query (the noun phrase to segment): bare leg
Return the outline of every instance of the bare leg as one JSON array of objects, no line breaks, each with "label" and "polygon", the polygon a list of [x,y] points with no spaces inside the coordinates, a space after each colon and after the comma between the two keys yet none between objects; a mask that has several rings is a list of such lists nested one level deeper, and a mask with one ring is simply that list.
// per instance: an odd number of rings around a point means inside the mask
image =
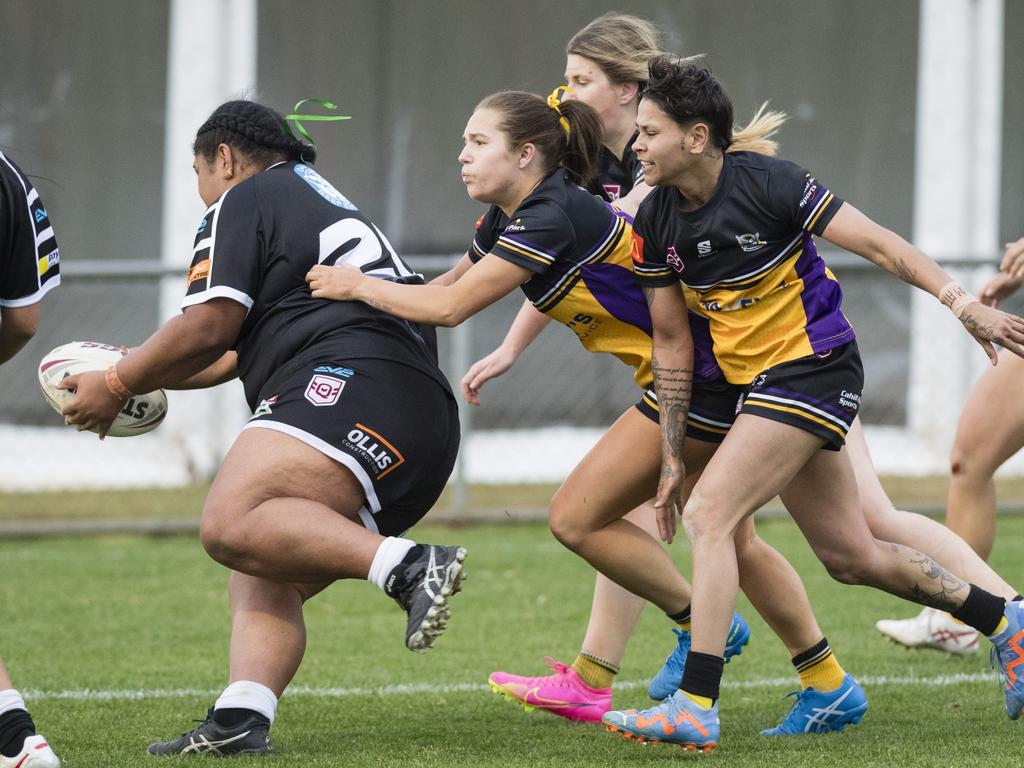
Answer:
[{"label": "bare leg", "polygon": [[[581,648],[585,652],[619,666],[636,623],[646,603],[644,599],[619,586],[599,572],[596,577],[591,610],[584,639]],[[659,534],[652,502],[647,502],[629,512],[624,518],[656,540]]]},{"label": "bare leg", "polygon": [[738,569],[739,585],[758,612],[787,648],[791,657],[806,650],[822,639],[823,634],[818,625],[802,581],[792,565],[776,550],[756,534],[752,516],[741,523],[735,537]]},{"label": "bare leg", "polygon": [[13,688],[13,683],[1,658],[0,660],[0,690],[5,690]]},{"label": "bare leg", "polygon": [[1008,599],[1015,597],[1016,590],[1002,579],[969,545],[952,530],[923,515],[895,509],[878,480],[859,419],[854,421],[847,438],[847,449],[855,475],[863,512],[873,535],[879,539],[914,547],[954,573],[992,593]]},{"label": "bare leg", "polygon": [[959,420],[951,457],[951,479],[947,503],[947,526],[958,534],[985,560],[991,552],[996,530],[996,500],[993,476],[996,469],[1024,445],[1024,404],[1019,395],[1024,376],[1024,361],[1012,354],[1002,353],[997,366],[988,368],[973,388]]},{"label": "bare leg", "polygon": [[344,578],[365,578],[383,537],[364,528],[356,519],[364,498],[363,489],[350,471],[315,449],[288,435],[265,429],[247,429],[241,433],[227,455],[208,496],[201,521],[201,541],[211,557],[234,570],[279,582],[328,582]]},{"label": "bare leg", "polygon": [[269,688],[280,698],[298,668],[305,652],[306,632],[303,615],[303,605],[306,600],[326,588],[329,584],[282,584],[232,571],[229,582],[229,594],[232,616],[229,682],[244,680],[257,682]]},{"label": "bare leg", "polygon": [[[570,475],[551,501],[549,524],[556,538],[626,590],[653,602],[666,613],[678,613],[690,603],[690,588],[656,538],[622,517],[622,510],[632,509],[653,497],[656,489],[660,464],[660,434],[658,426],[637,410],[630,409],[618,419]],[[692,451],[701,445],[700,441],[689,441],[686,450]],[[694,458],[690,465],[703,463]],[[702,444],[713,450],[714,445]]]}]

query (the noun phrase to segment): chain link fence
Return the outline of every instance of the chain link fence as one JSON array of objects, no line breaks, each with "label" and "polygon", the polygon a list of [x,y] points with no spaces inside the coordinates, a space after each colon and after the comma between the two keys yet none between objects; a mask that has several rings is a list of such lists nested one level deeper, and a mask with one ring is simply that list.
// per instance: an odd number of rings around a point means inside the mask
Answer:
[{"label": "chain link fence", "polygon": [[[19,355],[0,369],[0,437],[4,458],[0,471],[0,489],[175,485],[209,478],[248,415],[237,381],[206,392],[170,392],[170,414],[164,424],[151,434],[129,440],[108,439],[102,443],[65,427],[40,395],[36,381],[37,362],[49,349],[71,340],[94,340],[131,346],[143,342],[160,324],[160,293],[177,284],[181,276],[153,262],[67,262],[62,286],[44,299],[39,333]],[[458,483],[559,482],[611,422],[639,398],[630,370],[611,356],[587,354],[568,330],[552,322],[507,374],[485,385],[480,409],[462,405],[464,436]],[[825,255],[844,288],[844,309],[857,329],[867,380],[862,416],[873,444],[888,440],[896,447],[875,457],[881,471],[896,474],[920,473],[920,458],[904,448],[910,420],[911,344],[925,344],[939,368],[969,384],[984,367],[984,356],[971,344],[963,357],[937,337],[911,338],[911,289],[862,260],[842,253]],[[455,387],[470,364],[497,348],[521,305],[522,297],[517,291],[456,329],[440,331],[441,364]],[[992,259],[947,259],[944,264],[977,289],[994,270]],[[453,263],[456,257],[412,257],[408,260],[429,278]],[[935,413],[936,431],[952,439],[956,414]],[[1015,312],[1024,308],[1020,301],[1007,308]],[[945,469],[930,460],[931,472]]]}]

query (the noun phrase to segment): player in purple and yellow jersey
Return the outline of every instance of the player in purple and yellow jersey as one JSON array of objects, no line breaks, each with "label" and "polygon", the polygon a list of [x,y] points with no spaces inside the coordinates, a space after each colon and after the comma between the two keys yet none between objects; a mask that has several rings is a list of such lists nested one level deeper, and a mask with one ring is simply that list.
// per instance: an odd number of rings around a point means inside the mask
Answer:
[{"label": "player in purple and yellow jersey", "polygon": [[[663,526],[670,526],[680,513],[694,553],[693,639],[679,690],[652,710],[607,712],[606,726],[638,739],[664,740],[707,751],[719,743],[718,699],[724,651],[739,572],[736,532],[756,509],[778,493],[819,558],[836,580],[872,586],[945,611],[990,637],[1006,678],[1006,710],[1015,720],[1024,706],[1024,682],[1015,673],[1024,632],[1024,606],[966,582],[914,548],[875,538],[858,500],[857,478],[843,445],[860,405],[863,374],[852,328],[841,312],[840,287],[814,249],[813,235],[820,235],[940,298],[995,360],[993,341],[1024,354],[1024,320],[980,304],[921,252],[839,199],[811,174],[795,164],[752,153],[727,153],[732,136],[733,107],[717,80],[704,67],[660,57],[650,64],[650,80],[638,113],[640,135],[634,144],[648,183],[660,188],[643,202],[636,220],[635,270],[644,288],[654,326],[652,367],[661,410],[662,466],[657,505]],[[685,425],[697,365],[683,285],[698,295],[697,311],[708,320],[715,356],[727,380],[744,389],[737,419],[683,505]],[[661,596],[636,578],[628,586],[651,600]],[[845,709],[849,701],[830,702],[832,710]]]}]

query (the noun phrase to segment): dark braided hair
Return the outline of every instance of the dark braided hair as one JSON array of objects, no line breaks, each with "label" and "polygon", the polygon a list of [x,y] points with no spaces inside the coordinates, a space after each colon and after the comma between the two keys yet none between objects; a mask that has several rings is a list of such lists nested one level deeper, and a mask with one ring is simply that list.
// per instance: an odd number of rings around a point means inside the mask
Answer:
[{"label": "dark braided hair", "polygon": [[315,148],[292,137],[286,129],[283,116],[271,108],[248,100],[233,100],[220,105],[198,130],[193,146],[193,154],[202,156],[206,161],[212,161],[220,144],[226,144],[238,150],[256,164],[267,166],[283,160],[293,160],[313,164],[316,156]]}]

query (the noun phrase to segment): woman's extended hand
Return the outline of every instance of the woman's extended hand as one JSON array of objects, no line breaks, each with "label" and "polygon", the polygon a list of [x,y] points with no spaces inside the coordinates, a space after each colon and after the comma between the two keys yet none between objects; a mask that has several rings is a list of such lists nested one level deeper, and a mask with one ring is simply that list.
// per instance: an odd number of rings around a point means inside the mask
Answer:
[{"label": "woman's extended hand", "polygon": [[356,293],[358,287],[366,278],[360,270],[350,265],[344,264],[335,266],[316,265],[310,269],[305,278],[311,290],[312,297],[317,298],[339,300],[358,300]]}]

